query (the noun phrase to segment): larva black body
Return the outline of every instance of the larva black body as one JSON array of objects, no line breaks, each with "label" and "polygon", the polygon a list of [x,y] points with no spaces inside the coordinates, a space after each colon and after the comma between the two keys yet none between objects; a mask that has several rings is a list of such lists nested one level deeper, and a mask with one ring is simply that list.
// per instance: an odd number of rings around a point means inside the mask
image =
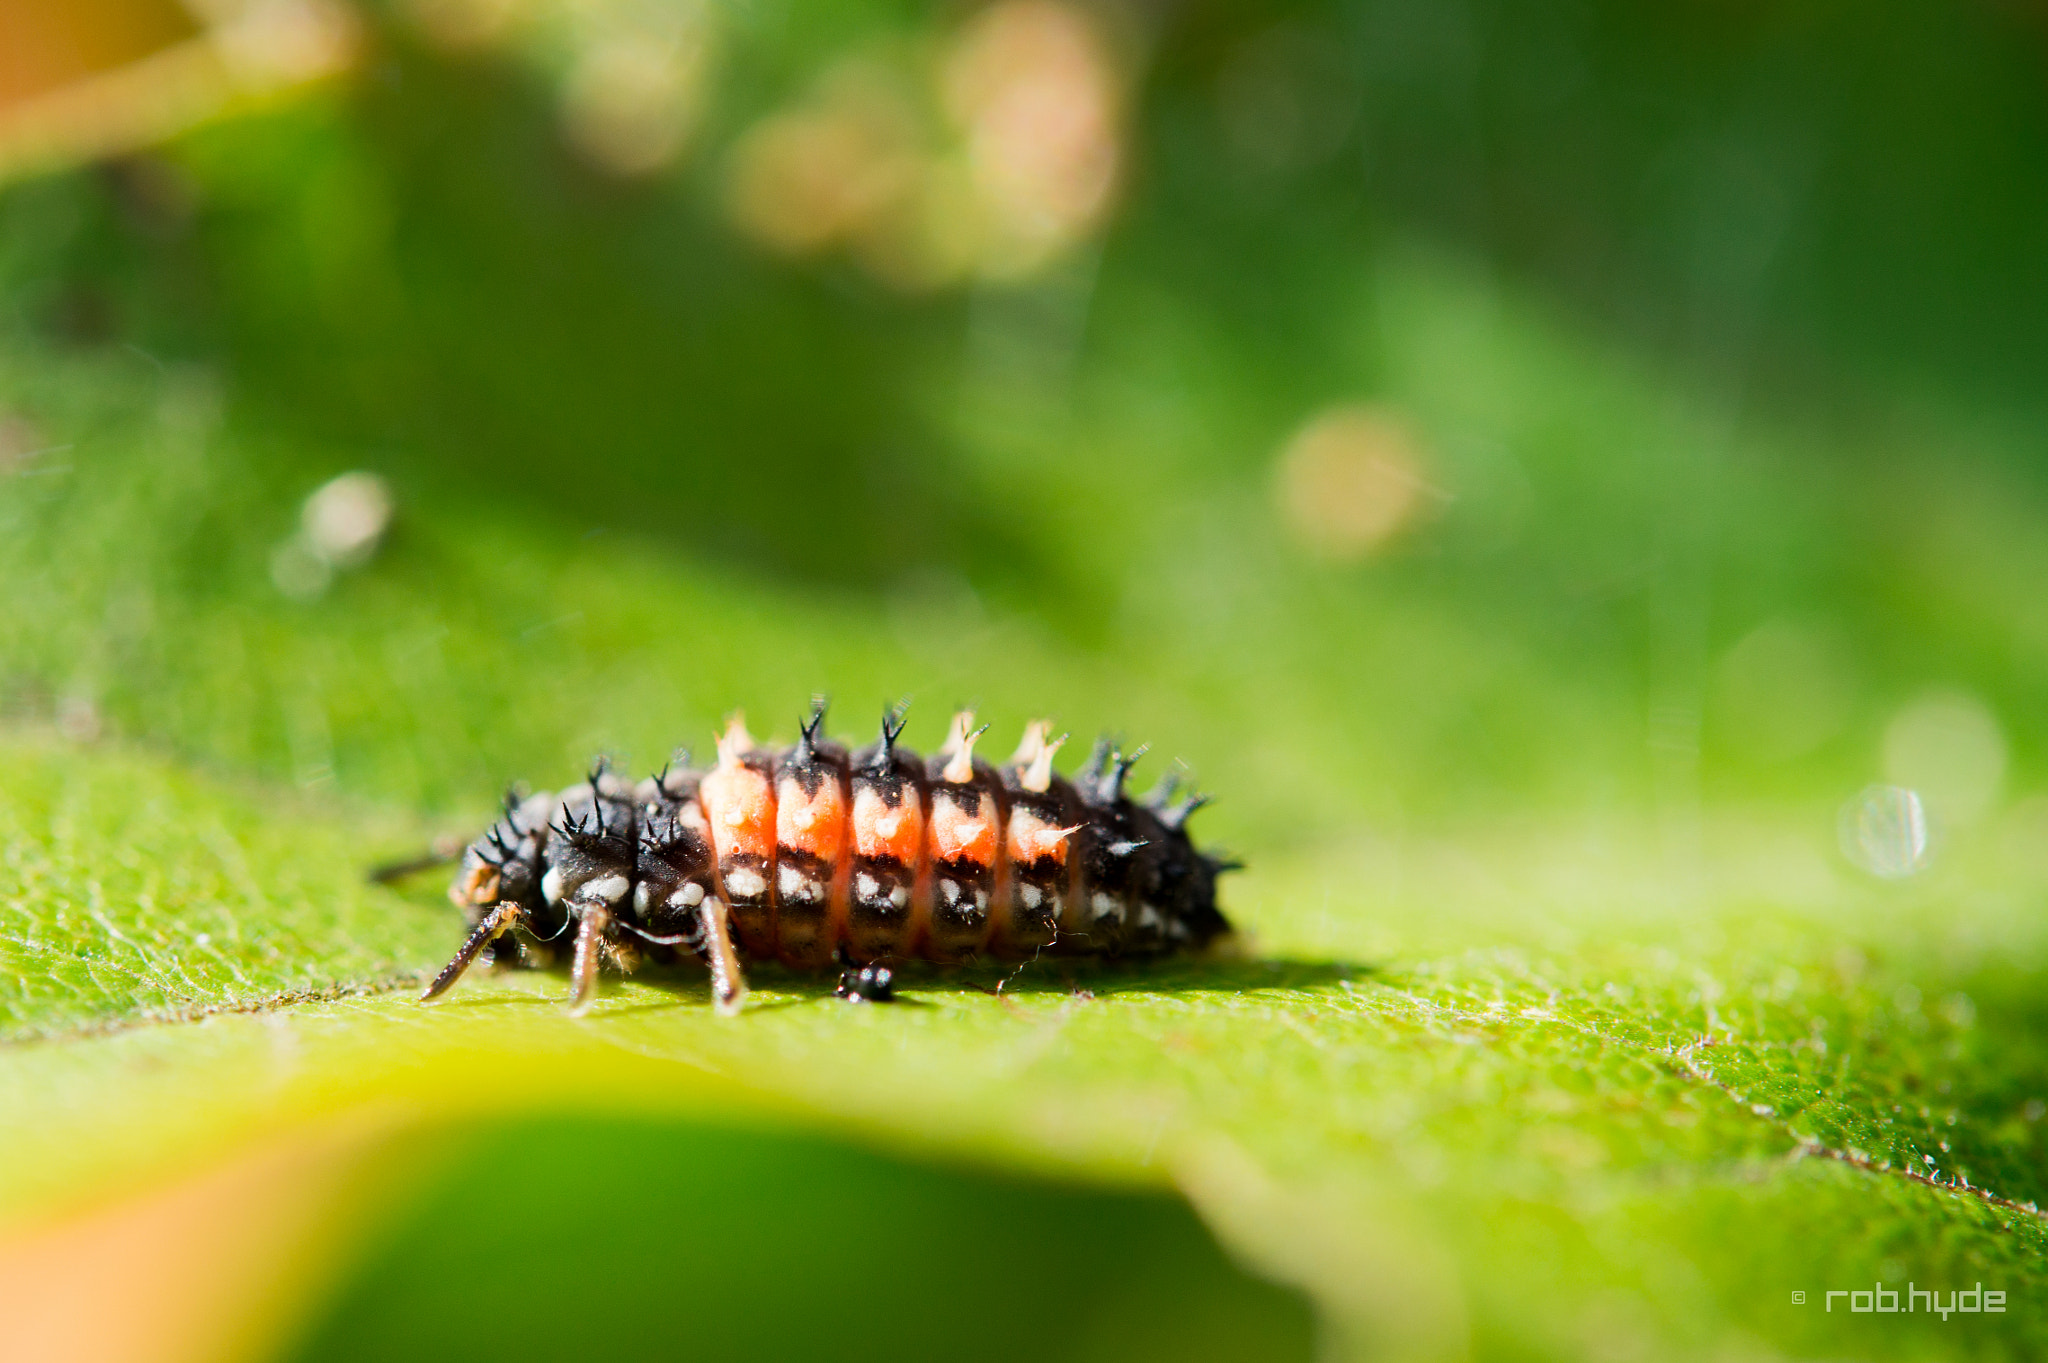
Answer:
[{"label": "larva black body", "polygon": [[1205,946],[1231,930],[1216,905],[1216,878],[1231,865],[1196,850],[1184,826],[1203,798],[1178,794],[1171,777],[1144,803],[1127,797],[1124,782],[1143,749],[1126,756],[1106,739],[1070,782],[1054,772],[1050,725],[1033,723],[1008,766],[975,760],[972,715],[957,715],[941,753],[926,762],[900,744],[901,715],[887,714],[878,741],[854,753],[822,737],[820,705],[794,747],[780,752],[756,745],[736,718],[718,741],[718,763],[709,771],[669,770],[632,786],[600,763],[585,783],[559,794],[507,799],[504,815],[466,851],[450,896],[471,918],[471,935],[422,997],[441,995],[478,958],[511,946],[520,964],[548,964],[560,944],[573,954],[571,1006],[588,1007],[601,961],[630,972],[644,957],[673,962],[685,949],[709,964],[720,1010],[733,1011],[744,992],[741,957],[810,970],[921,959],[942,963],[1054,953],[1130,957]]}]

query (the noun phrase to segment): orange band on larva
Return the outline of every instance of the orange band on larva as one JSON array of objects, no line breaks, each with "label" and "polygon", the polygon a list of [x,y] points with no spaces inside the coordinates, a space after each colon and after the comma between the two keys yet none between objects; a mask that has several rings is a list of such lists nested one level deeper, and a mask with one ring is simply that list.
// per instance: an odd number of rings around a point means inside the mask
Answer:
[{"label": "orange band on larva", "polygon": [[836,863],[846,849],[848,812],[840,787],[836,781],[821,782],[815,794],[807,796],[798,782],[786,778],[778,785],[775,818],[776,834],[781,846],[809,853],[828,863]]},{"label": "orange band on larva", "polygon": [[890,806],[872,790],[860,790],[855,797],[852,821],[852,839],[854,854],[865,857],[892,857],[907,867],[915,867],[920,863],[925,829],[919,798],[914,790],[905,790],[901,804]]},{"label": "orange band on larva", "polygon": [[970,814],[950,799],[938,799],[930,821],[930,844],[934,860],[968,862],[991,869],[995,864],[998,841],[996,811],[990,806]]},{"label": "orange band on larva", "polygon": [[701,797],[717,854],[723,859],[748,854],[766,859],[773,856],[776,839],[776,804],[767,775],[743,766],[715,769],[703,778]]}]

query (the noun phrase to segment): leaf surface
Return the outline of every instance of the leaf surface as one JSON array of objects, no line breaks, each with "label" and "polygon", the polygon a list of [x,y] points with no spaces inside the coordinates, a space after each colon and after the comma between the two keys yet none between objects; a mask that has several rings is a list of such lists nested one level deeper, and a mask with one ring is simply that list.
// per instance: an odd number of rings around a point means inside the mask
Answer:
[{"label": "leaf surface", "polygon": [[[1621,1339],[1648,1356],[1838,1352],[1911,1357],[1964,1330],[1954,1322],[1841,1320],[1821,1294],[1884,1280],[2035,1293],[2043,1276],[2043,932],[2023,810],[1947,843],[1933,871],[1899,886],[1859,878],[1834,852],[1833,798],[1849,758],[1790,790],[1677,806],[1583,798],[1582,774],[1641,743],[1625,641],[1570,616],[1561,582],[1623,570],[1628,551],[1584,532],[1619,509],[1582,507],[1577,528],[1532,527],[1521,555],[1537,624],[1512,620],[1483,547],[1438,576],[1412,564],[1361,588],[1285,556],[1269,534],[1258,476],[1182,486],[1169,468],[1107,457],[1148,443],[1154,408],[1108,402],[1079,454],[1032,446],[1078,507],[1143,494],[1160,511],[1107,555],[1095,524],[1042,519],[1116,623],[1107,640],[1040,601],[991,608],[957,583],[922,581],[885,595],[760,580],[651,539],[581,534],[452,480],[399,482],[402,515],[385,555],[314,602],[279,596],[268,563],[311,482],[306,450],[193,419],[191,383],[105,358],[12,368],[6,398],[72,439],[66,466],[0,481],[0,640],[15,687],[1,752],[0,1209],[24,1219],[196,1165],[224,1148],[368,1110],[427,1127],[554,1110],[753,1121],[843,1133],[924,1158],[1184,1193],[1245,1263],[1314,1297],[1344,1349],[1421,1356],[1574,1356]],[[909,978],[899,1007],[845,1005],[821,982],[762,970],[742,1018],[716,1018],[695,975],[613,982],[589,1017],[566,1018],[553,975],[479,977],[433,1009],[407,996],[460,937],[437,884],[370,887],[365,868],[482,820],[506,779],[566,782],[598,748],[651,765],[740,705],[770,732],[828,680],[851,710],[913,690],[931,732],[957,699],[1011,731],[1040,710],[1141,734],[1198,762],[1222,801],[1198,828],[1251,863],[1225,896],[1247,939],[1240,954],[1139,968],[1057,964]],[[1410,324],[1392,366],[1403,399],[1453,433],[1511,432],[1560,496],[1584,477],[1572,448],[1695,434],[1620,367],[1523,316],[1489,320],[1421,266],[1381,282],[1383,305]],[[2019,1310],[1967,1322],[1969,1351],[2020,1354],[2041,1345],[2039,1320]],[[1774,476],[1743,465],[1699,472],[1708,497],[1739,507]],[[1187,524],[1227,550],[1180,576],[1157,571]],[[1490,374],[1490,407],[1453,382],[1476,352]],[[1000,419],[962,436],[1000,465]]]}]

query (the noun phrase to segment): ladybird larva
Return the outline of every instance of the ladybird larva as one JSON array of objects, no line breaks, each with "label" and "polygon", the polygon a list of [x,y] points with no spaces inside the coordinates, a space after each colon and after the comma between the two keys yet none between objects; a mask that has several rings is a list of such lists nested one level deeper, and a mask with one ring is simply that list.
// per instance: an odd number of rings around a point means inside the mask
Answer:
[{"label": "ladybird larva", "polygon": [[1053,953],[1137,957],[1205,946],[1231,930],[1216,905],[1216,878],[1235,865],[1195,850],[1184,824],[1205,801],[1170,776],[1143,802],[1125,795],[1125,780],[1144,748],[1127,755],[1105,738],[1070,782],[1052,769],[1060,744],[1045,721],[1031,724],[1012,759],[1000,769],[978,758],[972,713],[955,715],[945,745],[927,762],[900,744],[902,712],[886,711],[878,740],[855,753],[823,736],[824,704],[815,704],[795,746],[779,752],[756,744],[736,716],[717,740],[718,763],[706,772],[672,767],[631,786],[600,760],[583,783],[557,795],[507,796],[502,817],[465,851],[450,897],[469,917],[473,930],[420,1000],[441,996],[475,961],[510,945],[520,964],[547,965],[564,938],[572,954],[570,1008],[579,1013],[591,1003],[601,963],[629,972],[644,958],[674,961],[683,947],[708,964],[719,1011],[736,1012],[745,991],[741,959],[777,960],[794,969],[865,968],[916,958],[945,964]]}]

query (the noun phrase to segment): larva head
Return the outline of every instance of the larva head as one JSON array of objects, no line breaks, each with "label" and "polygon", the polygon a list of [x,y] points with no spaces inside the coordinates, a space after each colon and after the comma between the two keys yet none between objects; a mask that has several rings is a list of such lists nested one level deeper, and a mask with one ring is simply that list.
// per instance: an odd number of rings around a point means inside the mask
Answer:
[{"label": "larva head", "polygon": [[505,793],[502,816],[464,852],[461,874],[450,888],[450,899],[464,908],[483,908],[503,901],[530,905],[537,900],[540,864],[547,835],[545,826],[554,797],[543,794],[522,800],[514,790]]},{"label": "larva head", "polygon": [[489,860],[490,851],[480,842],[467,849],[460,872],[449,890],[449,897],[458,907],[479,909],[500,903],[501,872],[498,865]]}]

